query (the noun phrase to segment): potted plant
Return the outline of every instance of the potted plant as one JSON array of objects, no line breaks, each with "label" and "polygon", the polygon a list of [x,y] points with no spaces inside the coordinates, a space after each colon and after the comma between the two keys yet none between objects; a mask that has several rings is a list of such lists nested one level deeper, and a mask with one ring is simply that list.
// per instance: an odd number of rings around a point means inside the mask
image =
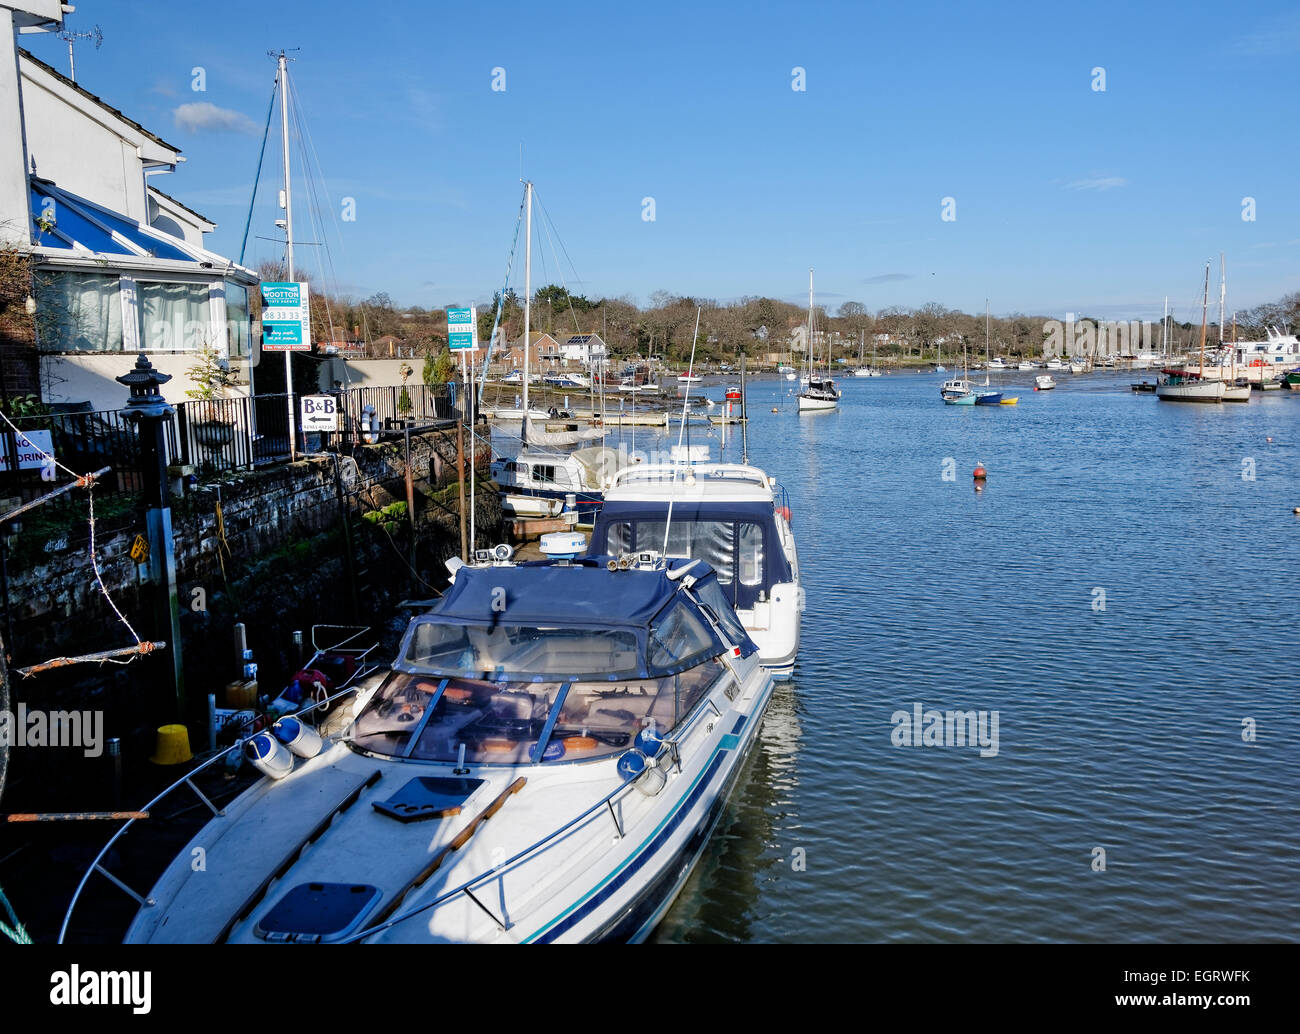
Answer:
[{"label": "potted plant", "polygon": [[413,368],[404,362],[398,371],[402,384],[396,407],[399,415],[403,420],[409,419],[414,407],[412,400],[406,385],[409,378],[414,372]]},{"label": "potted plant", "polygon": [[186,391],[188,397],[202,403],[197,409],[200,418],[193,422],[194,439],[207,448],[219,448],[232,443],[234,436],[234,424],[214,402],[225,397],[227,390],[233,383],[228,361],[216,349],[205,342],[201,347],[195,364],[186,370],[186,374],[196,386]]}]

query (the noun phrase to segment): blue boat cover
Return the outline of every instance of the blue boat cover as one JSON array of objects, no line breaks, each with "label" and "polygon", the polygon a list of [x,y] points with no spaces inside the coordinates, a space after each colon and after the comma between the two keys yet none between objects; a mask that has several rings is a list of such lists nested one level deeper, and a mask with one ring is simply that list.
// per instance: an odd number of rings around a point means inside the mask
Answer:
[{"label": "blue boat cover", "polygon": [[[737,501],[725,500],[678,500],[673,503],[671,519],[675,522],[753,522],[763,529],[766,572],[762,587],[767,590],[773,584],[792,581],[793,575],[778,538],[772,503],[764,501]],[[609,526],[618,523],[663,522],[668,512],[668,501],[635,500],[619,501],[607,500],[600,512],[591,538],[589,554],[607,549]],[[752,605],[752,601],[738,601],[743,606]]]},{"label": "blue boat cover", "polygon": [[[677,593],[679,583],[669,580],[665,571],[631,570],[608,571],[605,565],[608,556],[564,566],[550,561],[526,562],[512,566],[459,568],[452,585],[431,614],[477,624],[500,624],[508,612],[508,624],[519,625],[649,628],[654,618]],[[698,578],[714,573],[707,565],[700,564],[690,573]],[[687,561],[673,561],[674,569]]]}]

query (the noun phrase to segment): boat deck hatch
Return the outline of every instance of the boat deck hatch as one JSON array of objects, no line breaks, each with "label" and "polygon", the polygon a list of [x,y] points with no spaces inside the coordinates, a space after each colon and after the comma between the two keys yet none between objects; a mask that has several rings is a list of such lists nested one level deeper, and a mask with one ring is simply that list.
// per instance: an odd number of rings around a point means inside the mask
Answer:
[{"label": "boat deck hatch", "polygon": [[386,800],[373,802],[373,807],[378,811],[403,822],[448,817],[459,813],[463,804],[485,780],[447,777],[417,777],[410,780]]},{"label": "boat deck hatch", "polygon": [[254,931],[257,936],[269,942],[294,943],[326,943],[341,939],[355,931],[380,897],[381,891],[373,885],[337,883],[305,883],[293,888],[257,923]]}]

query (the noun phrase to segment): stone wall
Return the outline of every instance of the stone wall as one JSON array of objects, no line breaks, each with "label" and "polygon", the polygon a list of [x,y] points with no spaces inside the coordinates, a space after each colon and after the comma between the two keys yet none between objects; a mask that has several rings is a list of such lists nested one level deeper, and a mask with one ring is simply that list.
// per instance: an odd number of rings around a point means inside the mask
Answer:
[{"label": "stone wall", "polygon": [[[411,461],[416,507],[415,568],[412,572],[410,519],[377,512],[405,497],[406,450],[402,442],[360,447],[352,456],[319,455],[204,486],[174,501],[173,524],[188,696],[197,703],[238,675],[231,637],[234,623],[242,620],[264,677],[275,680],[297,660],[291,654],[291,632],[318,623],[388,625],[399,599],[428,597],[445,584],[444,559],[460,553],[455,431],[440,431],[411,436]],[[89,535],[84,493],[51,515],[33,511],[11,545],[8,569],[13,635],[9,648],[13,666],[29,665],[54,657],[128,646],[134,641],[105,600],[88,560]],[[124,667],[76,667],[18,682],[14,696],[31,703],[55,693],[67,707],[82,707],[111,683],[140,705],[136,717],[118,716],[129,729],[154,727],[169,700],[167,659],[155,656]],[[102,579],[118,608],[142,638],[169,639],[168,626],[155,615],[155,588],[130,556],[131,545],[145,524],[136,510],[97,500],[96,549]],[[479,452],[478,524],[480,545],[502,540],[500,505],[486,478],[489,456],[485,445]],[[353,584],[361,611],[354,615]]]}]

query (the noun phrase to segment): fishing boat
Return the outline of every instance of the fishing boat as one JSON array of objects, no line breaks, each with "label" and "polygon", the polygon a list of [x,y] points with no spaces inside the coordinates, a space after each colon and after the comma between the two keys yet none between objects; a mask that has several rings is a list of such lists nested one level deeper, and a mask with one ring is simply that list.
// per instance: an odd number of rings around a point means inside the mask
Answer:
[{"label": "fishing boat", "polygon": [[[804,598],[787,497],[763,470],[746,464],[707,463],[630,465],[616,472],[605,494],[605,502],[592,533],[589,551],[595,554],[651,549],[664,551],[668,557],[688,557],[705,560],[714,571],[728,601],[759,650],[760,661],[778,680],[791,677],[798,649]],[[672,520],[665,547],[665,524]]]},{"label": "fishing boat", "polygon": [[[611,449],[597,446],[577,449],[570,453],[525,449],[513,457],[496,460],[491,465],[491,475],[503,494],[512,497],[525,497],[557,504],[556,512],[563,508],[569,495],[573,495],[578,524],[591,524],[603,503],[604,482],[612,475],[617,464],[616,453]],[[512,507],[517,513],[528,506],[512,501]],[[552,508],[548,507],[545,513],[538,515],[549,516]]]},{"label": "fishing boat", "polygon": [[1196,373],[1183,368],[1166,368],[1158,378],[1155,391],[1157,398],[1162,400],[1209,403],[1222,403],[1225,385],[1221,379],[1205,377],[1205,347],[1207,324],[1209,263],[1207,261],[1203,297],[1203,313],[1200,337],[1200,362]]},{"label": "fishing boat", "polygon": [[798,394],[798,412],[837,410],[841,392],[827,371],[823,374],[817,371],[814,358],[815,318],[813,299],[813,272],[810,268],[809,311],[807,325],[807,377]]},{"label": "fishing boat", "polygon": [[728,605],[713,571],[701,561],[666,562],[648,550],[638,555],[514,564],[507,546],[458,569],[445,597],[410,622],[397,657],[348,707],[346,724],[315,728],[295,717],[294,738],[262,732],[242,747],[268,774],[208,822],[162,873],[126,930],[127,943],[521,943],[644,940],[668,910],[696,863],[754,744],[774,684]]},{"label": "fishing boat", "polygon": [[1035,376],[1035,388],[1040,391],[1051,390],[1058,386],[1050,374],[1043,374]]}]

